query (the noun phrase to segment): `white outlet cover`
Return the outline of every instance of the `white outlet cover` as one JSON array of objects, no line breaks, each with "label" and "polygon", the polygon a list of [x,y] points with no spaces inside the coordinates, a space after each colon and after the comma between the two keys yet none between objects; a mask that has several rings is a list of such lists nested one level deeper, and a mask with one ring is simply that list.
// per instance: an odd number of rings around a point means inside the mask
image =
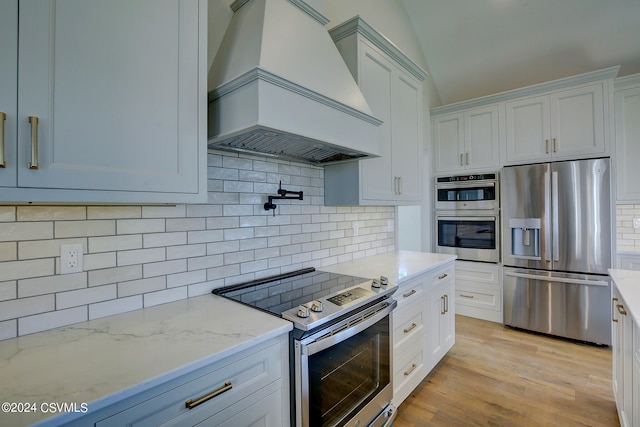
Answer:
[{"label": "white outlet cover", "polygon": [[60,274],[67,274],[81,272],[83,271],[83,244],[71,244],[69,245],[61,245],[60,250],[61,257],[60,258]]}]

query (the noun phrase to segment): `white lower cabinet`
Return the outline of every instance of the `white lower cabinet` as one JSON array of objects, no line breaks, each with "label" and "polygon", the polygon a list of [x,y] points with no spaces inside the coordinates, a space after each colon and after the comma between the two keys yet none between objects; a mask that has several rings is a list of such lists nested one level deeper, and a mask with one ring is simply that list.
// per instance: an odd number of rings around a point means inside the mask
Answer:
[{"label": "white lower cabinet", "polygon": [[464,261],[456,261],[455,289],[456,313],[467,316],[500,323],[503,323],[502,290],[502,281],[501,267],[497,264],[493,264]]},{"label": "white lower cabinet", "polygon": [[455,305],[454,296],[455,270],[453,261],[433,271],[418,275],[402,283],[394,295],[399,304],[393,314],[393,341],[394,345],[393,356],[393,380],[394,392],[393,401],[396,406],[400,405],[428,374],[454,344],[455,340]]},{"label": "white lower cabinet", "polygon": [[74,425],[104,427],[117,425],[136,426],[188,426],[202,425],[228,426],[255,425],[276,427],[289,426],[289,381],[288,336],[286,334],[232,355],[154,388],[132,396],[77,421]]},{"label": "white lower cabinet", "polygon": [[[640,407],[638,403],[640,399],[640,373],[638,369],[640,350],[637,345],[639,340],[638,334],[639,332],[634,320],[627,312],[625,307],[626,303],[621,297],[614,282],[612,290],[612,318],[613,326],[612,331],[613,367],[613,392],[618,412],[621,427],[637,426],[640,418]],[[634,347],[634,339],[637,343]]]}]

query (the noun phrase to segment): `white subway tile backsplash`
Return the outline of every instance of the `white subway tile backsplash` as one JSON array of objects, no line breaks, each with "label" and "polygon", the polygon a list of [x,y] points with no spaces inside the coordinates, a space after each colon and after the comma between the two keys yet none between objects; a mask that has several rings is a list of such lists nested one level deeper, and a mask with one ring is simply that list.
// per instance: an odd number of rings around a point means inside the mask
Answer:
[{"label": "white subway tile backsplash", "polygon": [[19,335],[24,335],[71,324],[88,320],[88,312],[86,306],[60,310],[26,317],[18,319],[18,331]]},{"label": "white subway tile backsplash", "polygon": [[87,288],[87,272],[70,274],[28,279],[23,279],[18,281],[18,298],[29,297],[39,295],[43,295],[83,288]]},{"label": "white subway tile backsplash", "polygon": [[633,229],[633,219],[640,217],[640,205],[634,205],[618,204],[616,207],[616,241],[617,245],[616,249],[618,253],[623,252],[640,252],[640,229]]},{"label": "white subway tile backsplash", "polygon": [[[215,288],[306,267],[319,267],[372,254],[394,250],[394,232],[387,231],[387,220],[394,220],[394,207],[324,207],[324,172],[321,168],[259,157],[210,151],[208,157],[208,203],[195,205],[152,206],[0,206],[0,340],[86,319],[93,319],[207,293]],[[84,249],[84,272],[72,275],[59,275],[60,244],[81,243]],[[304,200],[276,200],[277,211],[265,211],[263,206],[269,195],[276,195],[281,183],[287,190],[304,192]],[[618,238],[634,246],[637,241],[630,222],[637,213],[632,205]],[[353,223],[359,224],[359,236],[353,237]]]},{"label": "white subway tile backsplash", "polygon": [[135,295],[127,298],[120,298],[102,302],[91,304],[89,306],[89,320],[100,318],[135,310],[143,308],[143,300],[142,295]]},{"label": "white subway tile backsplash", "polygon": [[89,286],[98,286],[113,283],[123,282],[143,278],[142,265],[140,264],[133,265],[122,267],[110,268],[88,272],[88,282]]},{"label": "white subway tile backsplash", "polygon": [[118,298],[122,298],[128,296],[161,290],[166,288],[166,277],[164,276],[149,278],[118,283],[117,287],[118,293]]},{"label": "white subway tile backsplash", "polygon": [[63,206],[17,206],[17,221],[40,221],[63,220],[84,220],[87,216],[87,207]]},{"label": "white subway tile backsplash", "polygon": [[16,242],[5,242],[0,244],[0,262],[9,261],[14,261],[18,259],[17,253],[17,249],[18,243]]},{"label": "white subway tile backsplash", "polygon": [[54,238],[53,237],[54,222],[0,222],[0,242],[13,241],[37,240],[50,239]]}]

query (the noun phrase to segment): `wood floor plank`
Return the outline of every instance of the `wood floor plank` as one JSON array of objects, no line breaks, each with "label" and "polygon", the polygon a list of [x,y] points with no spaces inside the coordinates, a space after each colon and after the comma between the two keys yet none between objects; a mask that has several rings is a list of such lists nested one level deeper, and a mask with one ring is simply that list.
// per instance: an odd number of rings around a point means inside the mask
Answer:
[{"label": "wood floor plank", "polygon": [[589,345],[508,328],[500,324],[456,315],[456,344],[439,364],[399,407],[394,427],[466,426],[619,426],[611,382],[611,349]]}]

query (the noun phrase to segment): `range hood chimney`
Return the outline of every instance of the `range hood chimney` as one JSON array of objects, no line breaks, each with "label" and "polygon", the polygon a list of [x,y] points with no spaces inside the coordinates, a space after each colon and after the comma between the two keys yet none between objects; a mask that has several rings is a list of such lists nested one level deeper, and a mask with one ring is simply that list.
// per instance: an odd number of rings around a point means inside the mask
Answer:
[{"label": "range hood chimney", "polygon": [[324,26],[329,21],[302,0],[237,0],[231,6],[234,13],[212,66],[209,76],[209,87],[215,88],[209,92],[208,141],[209,148],[253,153],[319,165],[379,156],[379,126],[382,122],[374,117],[361,92]]}]

